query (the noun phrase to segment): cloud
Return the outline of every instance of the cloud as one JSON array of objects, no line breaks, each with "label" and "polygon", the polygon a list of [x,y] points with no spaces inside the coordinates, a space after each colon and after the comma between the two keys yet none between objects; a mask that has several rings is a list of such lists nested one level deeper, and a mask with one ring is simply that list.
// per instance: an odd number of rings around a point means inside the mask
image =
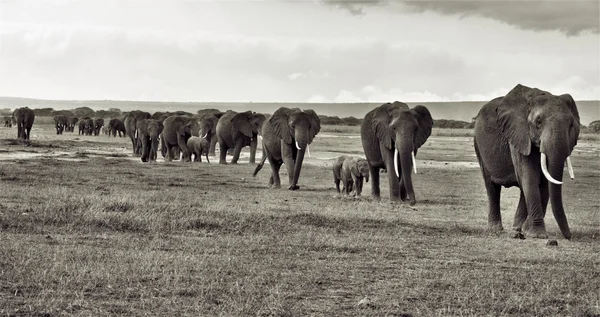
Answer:
[{"label": "cloud", "polygon": [[400,4],[400,12],[407,13],[420,13],[430,11],[445,15],[459,16],[460,18],[469,17],[481,17],[491,19],[514,26],[521,29],[537,31],[559,31],[569,36],[573,36],[585,32],[600,33],[600,1],[527,1],[523,0],[503,1],[424,1],[376,0],[345,1],[341,0],[324,0],[321,2],[346,10],[354,15],[365,15],[365,7],[386,5],[391,3]]}]

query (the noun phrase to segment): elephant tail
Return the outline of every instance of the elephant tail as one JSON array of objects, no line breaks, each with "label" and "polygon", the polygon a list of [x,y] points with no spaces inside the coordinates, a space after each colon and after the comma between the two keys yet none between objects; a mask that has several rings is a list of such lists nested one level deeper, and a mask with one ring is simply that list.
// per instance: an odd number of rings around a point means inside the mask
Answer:
[{"label": "elephant tail", "polygon": [[257,174],[262,168],[264,164],[267,157],[267,153],[263,146],[263,155],[260,162],[259,163],[256,167],[254,173],[253,172],[253,176],[254,178]]}]

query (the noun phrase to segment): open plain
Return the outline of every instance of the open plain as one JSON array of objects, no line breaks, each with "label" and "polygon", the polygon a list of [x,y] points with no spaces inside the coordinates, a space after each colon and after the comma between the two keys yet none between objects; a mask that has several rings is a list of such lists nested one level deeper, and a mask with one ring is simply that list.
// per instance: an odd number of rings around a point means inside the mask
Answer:
[{"label": "open plain", "polygon": [[248,164],[246,147],[239,165],[218,165],[218,157],[211,157],[211,163],[164,162],[160,156],[156,164],[143,163],[132,155],[130,139],[99,136],[57,135],[49,119],[36,118],[29,147],[16,139],[16,128],[0,128],[0,316],[187,316],[600,316],[600,197],[599,140],[596,135],[581,135],[572,157],[576,180],[564,179],[564,204],[574,238],[563,240],[550,210],[545,218],[550,238],[558,240],[558,246],[546,246],[547,240],[511,238],[511,225],[518,198],[517,188],[503,189],[502,206],[504,233],[487,233],[487,198],[473,146],[472,130],[436,130],[417,154],[418,175],[413,176],[418,205],[390,204],[385,173],[382,177],[382,201],[376,202],[370,200],[370,182],[365,185],[362,199],[338,198],[332,179],[331,164],[339,154],[364,156],[357,127],[325,126],[310,146],[311,157],[305,159],[297,191],[287,191],[287,177],[282,167],[282,189],[268,189],[269,166],[253,178],[254,165]]}]

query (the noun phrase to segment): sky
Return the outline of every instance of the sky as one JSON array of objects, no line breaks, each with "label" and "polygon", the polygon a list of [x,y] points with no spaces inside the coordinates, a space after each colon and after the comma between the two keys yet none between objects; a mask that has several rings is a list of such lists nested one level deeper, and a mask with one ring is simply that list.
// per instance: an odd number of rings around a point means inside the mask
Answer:
[{"label": "sky", "polygon": [[483,101],[504,95],[517,84],[540,88],[555,94],[569,93],[577,100],[600,100],[600,1],[442,1],[358,0],[349,2],[336,0],[194,1],[166,0],[0,0],[0,95],[49,99],[90,99],[177,101],[268,102],[372,102]]}]

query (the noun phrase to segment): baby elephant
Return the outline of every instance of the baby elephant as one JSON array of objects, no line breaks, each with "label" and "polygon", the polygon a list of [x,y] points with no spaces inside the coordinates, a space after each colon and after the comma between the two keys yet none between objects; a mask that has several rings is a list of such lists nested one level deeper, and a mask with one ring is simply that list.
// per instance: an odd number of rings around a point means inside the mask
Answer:
[{"label": "baby elephant", "polygon": [[188,151],[190,154],[190,159],[192,154],[195,156],[193,160],[195,162],[202,162],[201,157],[204,154],[208,163],[210,163],[208,156],[210,146],[210,142],[204,138],[193,136],[188,139],[187,144]]},{"label": "baby elephant", "polygon": [[344,195],[349,195],[354,188],[356,197],[360,197],[362,192],[363,184],[363,177],[367,183],[369,179],[369,166],[366,159],[341,155],[335,162],[333,166],[333,174],[337,192],[340,193],[340,179],[343,183],[343,189]]}]

